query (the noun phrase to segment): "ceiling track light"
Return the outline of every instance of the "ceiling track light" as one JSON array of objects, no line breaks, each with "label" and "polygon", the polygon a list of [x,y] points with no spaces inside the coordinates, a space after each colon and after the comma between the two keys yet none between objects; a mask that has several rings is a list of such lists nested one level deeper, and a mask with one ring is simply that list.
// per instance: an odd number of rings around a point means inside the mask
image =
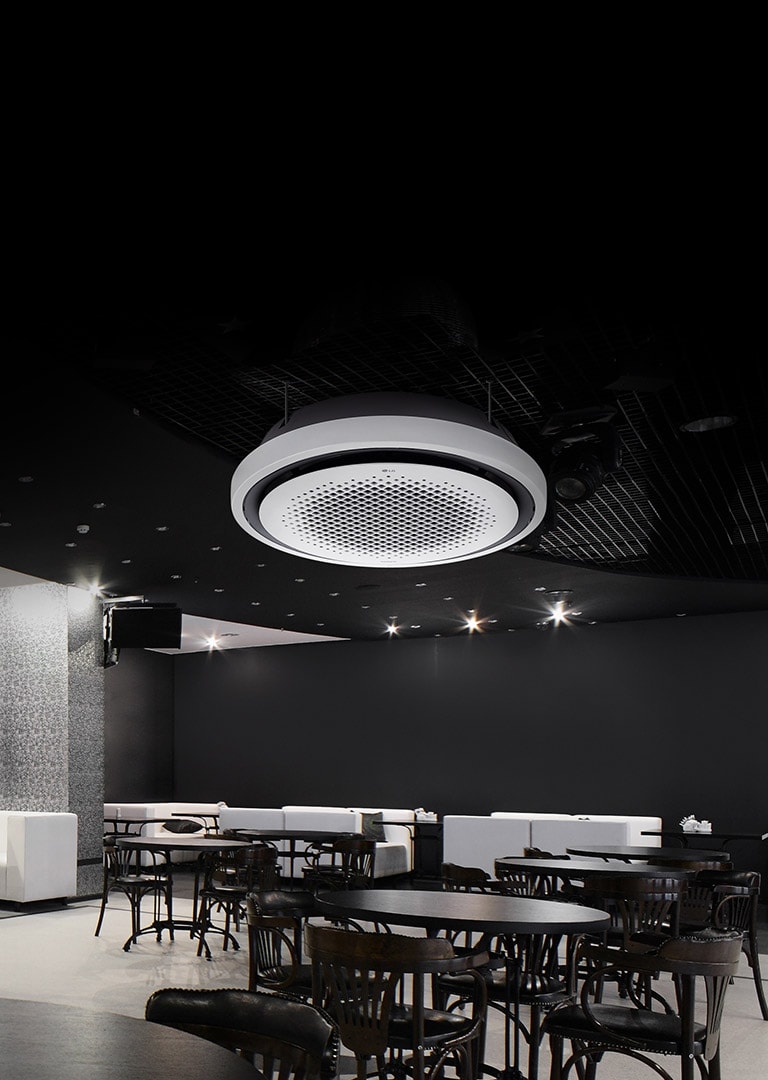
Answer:
[{"label": "ceiling track light", "polygon": [[447,399],[417,394],[375,393],[344,396],[297,410],[288,421],[276,425],[236,469],[231,482],[231,504],[234,517],[245,531],[264,543],[297,556],[335,564],[385,568],[441,565],[479,557],[508,547],[536,529],[545,517],[547,480],[537,463],[504,431],[477,410]]}]

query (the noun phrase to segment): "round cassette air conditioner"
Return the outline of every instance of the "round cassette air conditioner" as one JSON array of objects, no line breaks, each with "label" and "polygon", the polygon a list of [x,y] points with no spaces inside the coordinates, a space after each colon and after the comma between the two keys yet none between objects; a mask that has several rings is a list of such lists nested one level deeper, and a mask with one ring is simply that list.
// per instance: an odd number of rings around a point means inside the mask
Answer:
[{"label": "round cassette air conditioner", "polygon": [[481,412],[448,399],[416,394],[375,393],[343,396],[297,410],[287,422],[276,425],[235,470],[230,488],[233,516],[247,533],[273,547],[306,558],[334,564],[374,567],[418,567],[457,562],[489,554],[517,542],[540,525],[546,509],[546,478],[536,462],[507,434],[487,420]]}]

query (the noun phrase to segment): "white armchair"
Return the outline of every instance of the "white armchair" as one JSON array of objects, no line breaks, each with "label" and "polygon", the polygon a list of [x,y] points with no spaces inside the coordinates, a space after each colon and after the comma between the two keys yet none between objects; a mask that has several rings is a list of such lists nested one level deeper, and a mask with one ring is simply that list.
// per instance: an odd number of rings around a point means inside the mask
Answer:
[{"label": "white armchair", "polygon": [[0,811],[0,899],[21,904],[44,900],[64,900],[77,894],[77,860],[78,820],[75,813],[62,812]]}]

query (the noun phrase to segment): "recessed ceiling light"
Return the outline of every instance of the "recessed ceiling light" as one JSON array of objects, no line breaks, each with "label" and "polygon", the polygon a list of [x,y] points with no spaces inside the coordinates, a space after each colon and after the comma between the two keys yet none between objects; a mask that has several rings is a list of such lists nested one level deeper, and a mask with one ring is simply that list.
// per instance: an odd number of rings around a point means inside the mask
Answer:
[{"label": "recessed ceiling light", "polygon": [[246,532],[272,547],[307,558],[342,565],[397,567],[439,565],[474,558],[505,548],[537,528],[545,515],[547,484],[541,468],[507,433],[493,425],[480,411],[448,399],[416,394],[375,393],[343,396],[297,410],[290,419],[275,426],[235,471],[230,487],[233,516]]},{"label": "recessed ceiling light", "polygon": [[169,531],[169,526],[165,525],[155,526],[156,531],[161,532]]}]

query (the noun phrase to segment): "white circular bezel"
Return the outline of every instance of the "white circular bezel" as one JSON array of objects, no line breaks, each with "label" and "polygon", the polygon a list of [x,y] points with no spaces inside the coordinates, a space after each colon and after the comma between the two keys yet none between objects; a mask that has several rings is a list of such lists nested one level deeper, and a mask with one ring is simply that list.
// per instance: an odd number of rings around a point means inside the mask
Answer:
[{"label": "white circular bezel", "polygon": [[[513,499],[515,488],[522,488],[531,500],[532,510],[527,522],[516,518],[515,526],[489,545],[481,544],[478,550],[437,558],[435,564],[464,561],[508,547],[536,529],[544,517],[546,506],[546,478],[537,463],[509,438],[486,429],[450,420],[412,415],[369,415],[344,417],[287,429],[266,440],[243,460],[234,473],[231,486],[231,503],[233,515],[240,526],[253,537],[275,548],[318,561],[340,563],[338,558],[321,557],[309,551],[300,550],[255,527],[246,514],[246,501],[255,487],[266,489],[279,482],[280,475],[311,466],[315,479],[325,468],[335,468],[334,458],[359,455],[362,462],[369,453],[384,455],[389,451],[395,454],[393,465],[403,464],[404,453],[412,452],[422,462],[433,457],[435,467],[455,469],[462,478],[475,475],[478,468],[489,475],[483,482],[505,491],[505,483],[511,487],[506,496]],[[394,566],[425,565],[429,562],[400,562],[388,564]],[[352,560],[349,565],[381,565]]]}]

